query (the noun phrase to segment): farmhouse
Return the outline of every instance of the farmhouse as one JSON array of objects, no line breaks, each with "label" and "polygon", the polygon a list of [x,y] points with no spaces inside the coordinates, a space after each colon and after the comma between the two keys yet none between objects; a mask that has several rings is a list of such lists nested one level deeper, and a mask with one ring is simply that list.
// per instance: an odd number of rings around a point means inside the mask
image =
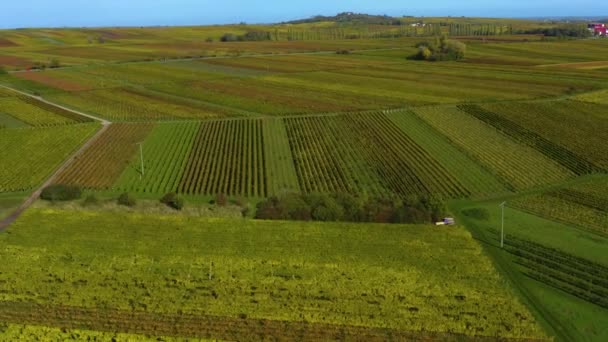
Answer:
[{"label": "farmhouse", "polygon": [[588,28],[594,35],[599,36],[603,36],[603,37],[607,36],[607,29],[608,29],[605,24],[599,23],[593,23],[588,25]]}]

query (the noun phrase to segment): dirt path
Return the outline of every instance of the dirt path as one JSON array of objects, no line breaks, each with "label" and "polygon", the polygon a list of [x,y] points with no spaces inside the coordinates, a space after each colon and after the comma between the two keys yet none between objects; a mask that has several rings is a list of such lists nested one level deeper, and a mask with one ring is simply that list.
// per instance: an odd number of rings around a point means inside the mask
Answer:
[{"label": "dirt path", "polygon": [[91,137],[60,166],[40,187],[36,190],[12,213],[4,219],[0,220],[0,231],[3,231],[9,227],[12,223],[18,219],[20,215],[32,205],[40,196],[43,189],[52,184],[63,171],[72,164],[75,159],[80,155],[97,139],[104,133],[111,124],[112,122],[102,119],[77,111],[64,107],[43,99],[39,97],[28,94],[6,86],[0,85],[0,86],[26,96],[31,97],[48,104],[94,120],[101,122],[102,128]]}]

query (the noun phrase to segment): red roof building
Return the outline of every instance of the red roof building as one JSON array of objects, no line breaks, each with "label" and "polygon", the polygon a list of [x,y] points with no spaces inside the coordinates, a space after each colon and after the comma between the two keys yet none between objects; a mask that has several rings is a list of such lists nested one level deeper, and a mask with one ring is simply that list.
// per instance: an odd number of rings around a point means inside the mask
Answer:
[{"label": "red roof building", "polygon": [[587,25],[590,31],[591,31],[596,35],[602,36],[606,36],[608,32],[607,33],[608,29],[605,24],[599,23],[595,23]]}]

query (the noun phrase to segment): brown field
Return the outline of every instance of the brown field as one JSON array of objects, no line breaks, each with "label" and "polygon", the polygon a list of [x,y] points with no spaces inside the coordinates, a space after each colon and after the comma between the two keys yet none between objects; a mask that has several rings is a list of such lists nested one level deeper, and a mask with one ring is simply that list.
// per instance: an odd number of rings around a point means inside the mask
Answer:
[{"label": "brown field", "polygon": [[0,47],[12,47],[19,46],[19,45],[9,40],[4,38],[0,38]]},{"label": "brown field", "polygon": [[13,56],[4,55],[0,55],[0,65],[10,66],[14,67],[23,68],[31,67],[32,63],[31,61],[25,58]]},{"label": "brown field", "polygon": [[60,175],[55,184],[60,184],[77,185],[86,188],[106,189],[111,187],[116,181],[123,171],[128,165],[137,149],[137,143],[142,142],[153,127],[153,124],[122,124],[113,124],[90,146],[64,171]]},{"label": "brown field", "polygon": [[20,73],[15,73],[17,77],[28,80],[33,81],[55,88],[67,91],[79,91],[88,90],[92,89],[89,86],[71,81],[63,79],[56,78],[47,73],[37,72],[24,72]]}]

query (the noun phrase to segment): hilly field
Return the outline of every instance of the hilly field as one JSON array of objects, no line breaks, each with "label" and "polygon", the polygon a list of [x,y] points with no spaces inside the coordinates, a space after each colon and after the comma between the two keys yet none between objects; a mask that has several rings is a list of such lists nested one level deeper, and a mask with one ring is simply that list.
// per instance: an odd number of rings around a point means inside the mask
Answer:
[{"label": "hilly field", "polygon": [[[343,25],[326,22],[261,26],[233,25],[211,27],[3,30],[0,36],[0,176],[0,298],[0,337],[7,339],[168,340],[445,340],[607,341],[608,337],[608,138],[608,74],[605,39],[554,39],[531,34],[513,34],[545,23],[458,18],[446,25],[445,18],[428,18],[440,30],[402,25]],[[466,57],[456,61],[413,60],[417,43],[433,39],[437,33],[452,34],[452,42],[466,43]],[[263,41],[224,41],[232,36],[268,32]],[[443,217],[456,219],[456,226],[434,226]]]}]

